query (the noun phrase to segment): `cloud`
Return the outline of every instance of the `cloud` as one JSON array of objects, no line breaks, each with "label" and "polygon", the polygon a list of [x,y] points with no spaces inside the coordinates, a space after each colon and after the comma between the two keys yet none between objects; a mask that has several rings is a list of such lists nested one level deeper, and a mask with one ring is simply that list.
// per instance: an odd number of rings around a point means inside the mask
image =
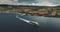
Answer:
[{"label": "cloud", "polygon": [[53,3],[53,4],[60,5],[60,0],[51,0],[49,1]]},{"label": "cloud", "polygon": [[59,4],[60,4],[60,1],[59,3],[60,0],[58,1],[56,0],[0,0],[0,4],[6,4],[17,5],[31,5],[42,6],[55,6]]},{"label": "cloud", "polygon": [[50,0],[35,0],[38,1],[37,5],[46,6],[55,6],[57,5],[53,3],[49,1],[52,1]]},{"label": "cloud", "polygon": [[19,0],[17,1],[21,3],[22,2],[24,2],[35,3],[37,2],[34,0]]},{"label": "cloud", "polygon": [[55,6],[57,5],[51,2],[49,1],[51,0],[35,0],[36,2],[37,3],[32,2],[34,3],[25,2],[21,2],[20,5],[31,5],[42,6]]},{"label": "cloud", "polygon": [[17,0],[0,0],[0,4],[14,4],[12,5],[17,4]]}]

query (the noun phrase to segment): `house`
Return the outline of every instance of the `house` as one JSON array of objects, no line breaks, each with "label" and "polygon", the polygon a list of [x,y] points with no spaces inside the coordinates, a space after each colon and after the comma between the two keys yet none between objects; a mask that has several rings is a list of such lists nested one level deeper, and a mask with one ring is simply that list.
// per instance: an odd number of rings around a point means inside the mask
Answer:
[{"label": "house", "polygon": [[38,14],[41,15],[48,15],[49,12],[48,11],[46,8],[43,8],[38,10],[39,11]]},{"label": "house", "polygon": [[29,7],[19,7],[18,10],[19,13],[25,13],[31,11],[31,8]]}]

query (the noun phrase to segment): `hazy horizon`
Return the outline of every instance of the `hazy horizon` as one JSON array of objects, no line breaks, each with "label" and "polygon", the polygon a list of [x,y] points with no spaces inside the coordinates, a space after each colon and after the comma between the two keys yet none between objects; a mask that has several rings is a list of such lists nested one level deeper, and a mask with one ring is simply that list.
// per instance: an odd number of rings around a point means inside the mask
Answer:
[{"label": "hazy horizon", "polygon": [[60,0],[0,0],[0,4],[5,4],[16,5],[29,5],[40,6],[56,6],[60,5]]}]

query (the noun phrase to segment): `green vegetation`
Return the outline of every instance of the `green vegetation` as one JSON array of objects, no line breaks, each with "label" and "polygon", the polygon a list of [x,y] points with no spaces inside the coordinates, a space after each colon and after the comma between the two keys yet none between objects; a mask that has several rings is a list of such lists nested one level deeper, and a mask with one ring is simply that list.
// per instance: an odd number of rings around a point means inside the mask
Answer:
[{"label": "green vegetation", "polygon": [[15,6],[17,5],[0,5],[0,12],[4,12],[2,11],[6,12],[19,13],[23,13],[30,14],[28,13],[34,14],[36,14],[41,15],[39,14],[43,15],[47,14],[47,16],[60,16],[60,6],[51,7],[49,6],[29,6],[19,5]]}]

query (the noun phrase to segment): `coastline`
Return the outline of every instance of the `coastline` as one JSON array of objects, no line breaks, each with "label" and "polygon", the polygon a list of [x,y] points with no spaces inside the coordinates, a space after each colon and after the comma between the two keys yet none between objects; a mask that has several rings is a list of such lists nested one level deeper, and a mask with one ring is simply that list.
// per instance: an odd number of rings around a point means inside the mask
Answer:
[{"label": "coastline", "polygon": [[[60,18],[60,16],[54,16],[44,15],[42,16],[44,17],[51,17],[56,18]],[[27,14],[25,13],[16,13],[17,15],[21,15],[22,16]],[[33,15],[30,14],[30,16],[41,16],[43,15]],[[29,15],[28,13],[27,15]]]},{"label": "coastline", "polygon": [[4,11],[0,11],[0,13],[9,13],[16,14],[16,12],[10,12],[6,11],[8,12]]}]

